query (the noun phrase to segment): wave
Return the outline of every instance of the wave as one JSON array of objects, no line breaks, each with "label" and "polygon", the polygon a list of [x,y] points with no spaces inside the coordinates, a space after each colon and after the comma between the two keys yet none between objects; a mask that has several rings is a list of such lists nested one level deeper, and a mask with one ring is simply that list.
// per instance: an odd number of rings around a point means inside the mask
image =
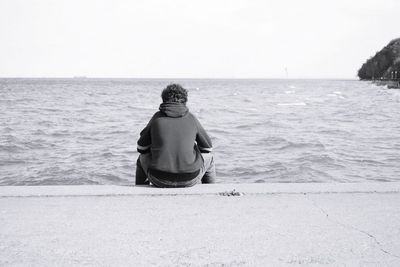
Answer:
[{"label": "wave", "polygon": [[209,128],[208,131],[209,132],[211,136],[215,134],[218,135],[226,135],[224,136],[231,134],[232,131],[228,131],[221,128]]},{"label": "wave", "polygon": [[48,135],[46,132],[40,129],[35,130],[32,134],[35,135]]},{"label": "wave", "polygon": [[287,142],[289,143],[279,148],[279,150],[285,150],[302,149],[309,149],[326,150],[325,146],[321,143],[303,143]]},{"label": "wave", "polygon": [[365,165],[369,165],[378,166],[385,165],[385,163],[380,161],[368,159],[348,159],[346,160],[354,162]]},{"label": "wave", "polygon": [[102,184],[113,184],[123,182],[127,182],[127,180],[125,179],[123,179],[116,175],[107,173],[93,173],[89,176],[91,176],[91,178],[98,182]]},{"label": "wave", "polygon": [[7,126],[3,128],[3,132],[8,133],[10,133],[14,131],[14,129],[10,127],[7,127]]},{"label": "wave", "polygon": [[347,136],[351,136],[355,134],[351,132],[341,129],[324,129],[322,130],[318,130],[317,133],[322,134],[327,134],[335,136],[340,135],[338,136],[343,136],[343,135]]},{"label": "wave", "polygon": [[56,123],[52,121],[47,120],[43,120],[36,123],[39,124],[37,125],[48,127],[52,127],[56,125]]},{"label": "wave", "polygon": [[62,109],[52,108],[46,108],[40,107],[42,108],[37,108],[41,111],[56,112],[60,112],[64,111]]},{"label": "wave", "polygon": [[269,146],[280,145],[285,144],[286,145],[290,142],[286,139],[281,137],[273,136],[269,136],[271,137],[265,137],[258,140],[257,143],[259,143],[261,145],[265,145]]},{"label": "wave", "polygon": [[243,124],[242,124],[235,126],[235,129],[252,129],[256,127],[265,125],[268,123],[262,122],[251,122],[253,123]]},{"label": "wave", "polygon": [[100,138],[92,136],[79,136],[77,137],[81,140],[90,141],[94,141],[99,142],[104,141],[104,138]]},{"label": "wave", "polygon": [[10,159],[8,160],[0,160],[0,166],[18,165],[22,164],[26,164],[27,162],[28,161],[17,159]]},{"label": "wave", "polygon": [[67,176],[63,177],[63,176],[54,176],[50,178],[44,178],[36,177],[35,179],[26,181],[21,181],[13,185],[98,185],[102,184],[101,182],[93,180],[88,178],[78,177],[73,177],[73,179],[70,178],[72,177]]},{"label": "wave", "polygon": [[119,156],[111,152],[105,152],[101,154],[101,157],[108,158],[109,158],[117,156]]},{"label": "wave", "polygon": [[124,130],[115,130],[117,131],[112,131],[107,134],[130,134],[131,132],[132,131]]},{"label": "wave", "polygon": [[267,127],[272,129],[277,128],[285,128],[289,127],[285,124],[277,121],[270,120],[266,120],[268,121],[257,121],[251,122],[244,124],[239,124],[233,128],[238,129],[253,129],[257,127]]},{"label": "wave", "polygon": [[12,145],[0,145],[0,151],[5,152],[12,153],[16,153],[21,152],[25,150],[24,148],[18,145],[14,145],[16,144]]},{"label": "wave", "polygon": [[308,105],[304,102],[294,102],[292,103],[278,103],[275,105],[280,106],[304,106]]},{"label": "wave", "polygon": [[68,130],[62,130],[60,131],[51,133],[50,136],[55,137],[61,137],[70,136],[71,134],[72,133]]},{"label": "wave", "polygon": [[345,167],[345,166],[341,164],[339,164],[337,160],[331,156],[324,154],[319,155],[317,154],[308,154],[306,155],[301,155],[300,157],[296,158],[296,163],[302,164],[306,164],[308,163],[314,165],[322,166],[324,168],[329,168],[338,170],[346,168]]},{"label": "wave", "polygon": [[295,180],[298,182],[320,182],[331,181],[335,181],[336,179],[327,172],[325,171],[308,166],[300,165],[297,169],[296,167],[296,172],[295,172],[298,178]]},{"label": "wave", "polygon": [[27,150],[45,149],[55,146],[54,144],[50,143],[44,139],[37,139],[33,140],[25,142],[21,142]]}]

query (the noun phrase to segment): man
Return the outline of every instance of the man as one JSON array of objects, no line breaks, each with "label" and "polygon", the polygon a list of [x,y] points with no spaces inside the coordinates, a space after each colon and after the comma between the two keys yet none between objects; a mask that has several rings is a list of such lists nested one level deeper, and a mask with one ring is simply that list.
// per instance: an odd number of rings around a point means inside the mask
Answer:
[{"label": "man", "polygon": [[137,143],[137,149],[140,154],[137,161],[136,176],[136,185],[152,183],[155,187],[188,187],[200,182],[205,183],[214,183],[216,176],[214,161],[213,156],[210,152],[212,151],[212,144],[211,140],[202,126],[195,116],[190,112],[186,106],[187,98],[187,90],[178,84],[170,84],[163,90],[161,95],[163,102],[160,106],[159,111],[155,113],[148,124],[142,131],[139,139]]}]

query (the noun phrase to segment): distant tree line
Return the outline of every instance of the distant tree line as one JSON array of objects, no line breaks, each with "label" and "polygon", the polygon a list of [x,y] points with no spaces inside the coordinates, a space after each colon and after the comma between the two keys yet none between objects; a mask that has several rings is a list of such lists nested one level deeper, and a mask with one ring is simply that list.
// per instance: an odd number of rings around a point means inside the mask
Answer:
[{"label": "distant tree line", "polygon": [[361,80],[382,79],[392,79],[397,71],[397,78],[400,78],[400,38],[393,40],[386,46],[372,57],[367,60],[358,71],[358,76]]}]

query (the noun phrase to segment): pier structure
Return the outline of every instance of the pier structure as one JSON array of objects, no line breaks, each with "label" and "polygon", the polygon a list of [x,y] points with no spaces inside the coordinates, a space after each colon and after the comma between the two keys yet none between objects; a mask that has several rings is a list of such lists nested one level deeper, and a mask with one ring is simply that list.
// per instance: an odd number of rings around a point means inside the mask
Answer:
[{"label": "pier structure", "polygon": [[377,85],[382,86],[386,86],[390,89],[400,89],[400,71],[392,71],[390,74],[390,78],[381,77],[378,79],[372,78],[372,82]]}]

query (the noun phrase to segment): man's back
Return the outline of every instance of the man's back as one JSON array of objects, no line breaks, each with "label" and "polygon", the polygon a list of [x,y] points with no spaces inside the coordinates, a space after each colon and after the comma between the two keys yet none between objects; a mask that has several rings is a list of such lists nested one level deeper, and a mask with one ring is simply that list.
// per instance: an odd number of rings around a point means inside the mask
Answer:
[{"label": "man's back", "polygon": [[197,133],[197,127],[190,113],[188,113],[182,117],[174,118],[160,115],[155,121],[154,119],[151,131],[152,145],[151,151],[153,162],[152,168],[172,173],[184,173],[193,172],[199,169],[201,165],[201,158],[196,150],[195,141]]}]

